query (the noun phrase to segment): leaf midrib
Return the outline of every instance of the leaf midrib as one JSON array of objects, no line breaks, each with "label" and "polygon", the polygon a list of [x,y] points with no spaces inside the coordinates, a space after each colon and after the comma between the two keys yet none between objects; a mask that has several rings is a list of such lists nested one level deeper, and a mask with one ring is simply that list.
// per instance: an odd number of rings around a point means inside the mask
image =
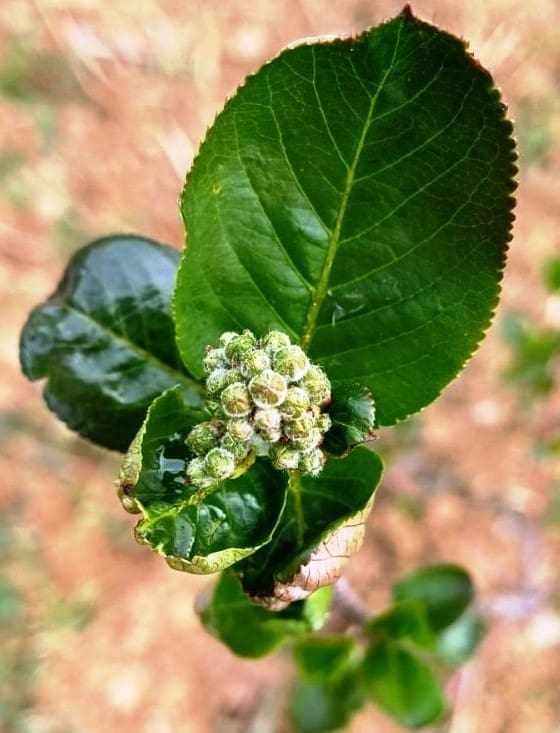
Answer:
[{"label": "leaf midrib", "polygon": [[81,317],[98,328],[111,339],[123,345],[140,356],[145,362],[159,370],[164,372],[189,388],[194,389],[202,394],[202,385],[201,385],[185,373],[178,370],[167,364],[153,354],[129,339],[117,333],[107,326],[94,318],[88,313],[81,310],[68,302],[64,302],[62,305],[71,312]]},{"label": "leaf midrib", "polygon": [[338,213],[327,243],[327,251],[317,286],[309,308],[301,337],[299,342],[304,351],[308,350],[313,335],[320,310],[328,290],[330,275],[335,258],[341,242],[341,233],[351,193],[355,182],[356,172],[369,130],[373,120],[373,115],[379,96],[383,89],[387,80],[393,69],[398,48],[402,26],[401,24],[396,40],[391,61],[375,93],[371,98],[366,118],[347,175]]}]

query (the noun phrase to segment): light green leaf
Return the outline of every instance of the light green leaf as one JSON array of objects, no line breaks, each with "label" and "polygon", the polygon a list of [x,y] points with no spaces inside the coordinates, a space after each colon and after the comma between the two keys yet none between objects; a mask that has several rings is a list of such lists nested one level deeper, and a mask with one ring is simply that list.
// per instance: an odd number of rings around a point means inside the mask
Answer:
[{"label": "light green leaf", "polygon": [[356,382],[368,388],[376,402],[378,424],[390,425],[425,406],[456,376],[483,336],[496,304],[510,231],[514,167],[512,129],[490,75],[473,58],[462,41],[417,19],[407,10],[389,22],[350,39],[308,43],[284,51],[245,82],[212,125],[189,174],[180,205],[189,241],[178,274],[174,308],[179,348],[188,368],[199,377],[204,349],[224,331],[250,328],[259,336],[273,327],[285,331],[325,368],[334,386]]},{"label": "light green leaf", "polygon": [[97,240],[74,254],[54,294],[32,311],[22,333],[20,347],[20,358],[24,373],[30,380],[45,379],[44,397],[50,409],[73,430],[104,447],[125,451],[139,429],[152,400],[171,386],[181,383],[185,398],[192,407],[201,407],[203,402],[202,387],[186,373],[176,348],[171,313],[171,297],[179,256],[176,250],[148,239],[130,235],[121,235]]},{"label": "light green leaf", "polygon": [[393,641],[383,640],[371,648],[365,658],[362,668],[365,688],[369,697],[392,717],[402,724],[410,728],[419,728],[433,722],[442,716],[447,706],[440,683],[427,665],[410,652]]},{"label": "light green leaf", "polygon": [[297,640],[294,645],[294,657],[296,665],[301,675],[307,680],[313,682],[323,682],[341,675],[346,670],[352,659],[357,653],[357,643],[354,638],[347,636],[330,635],[328,636],[309,636]]},{"label": "light green leaf", "polygon": [[425,605],[420,600],[410,599],[396,604],[385,612],[372,618],[365,626],[365,630],[374,637],[379,635],[392,640],[403,640],[408,639],[422,647],[432,647],[436,641],[436,637],[429,624]]}]

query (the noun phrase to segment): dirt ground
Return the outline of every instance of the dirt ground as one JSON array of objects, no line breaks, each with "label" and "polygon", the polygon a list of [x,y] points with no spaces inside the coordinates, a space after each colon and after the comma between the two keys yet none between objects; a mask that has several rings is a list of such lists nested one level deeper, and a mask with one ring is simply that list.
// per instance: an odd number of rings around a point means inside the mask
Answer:
[{"label": "dirt ground", "polygon": [[[353,33],[395,15],[402,3],[393,1],[248,0],[112,0],[2,0],[0,10],[0,476],[0,730],[4,733],[287,733],[283,693],[291,684],[291,666],[284,656],[250,663],[236,658],[201,630],[192,602],[209,580],[171,571],[160,559],[133,542],[133,519],[123,513],[112,488],[120,459],[77,440],[47,412],[37,387],[20,376],[17,355],[18,335],[30,308],[51,292],[69,254],[92,238],[119,231],[134,231],[181,247],[182,233],[176,202],[184,175],[207,126],[243,77],[288,43],[305,36]],[[498,329],[504,314],[515,308],[531,315],[536,325],[559,318],[559,309],[541,286],[542,261],[560,250],[560,5],[553,0],[473,0],[469,2],[416,0],[414,13],[466,38],[482,64],[491,69],[516,121],[521,154],[516,227],[497,322],[474,359],[442,398],[405,426],[380,432],[378,446],[389,466],[370,522],[365,546],[349,565],[347,579],[372,611],[384,607],[390,582],[419,563],[457,561],[472,572],[490,629],[477,655],[450,683],[455,712],[437,731],[453,733],[559,733],[560,720],[560,464],[534,450],[538,441],[560,432],[560,395],[556,391],[547,401],[522,409],[515,389],[504,387],[500,375],[509,358]],[[400,729],[371,707],[357,717],[349,731],[396,732]]]}]

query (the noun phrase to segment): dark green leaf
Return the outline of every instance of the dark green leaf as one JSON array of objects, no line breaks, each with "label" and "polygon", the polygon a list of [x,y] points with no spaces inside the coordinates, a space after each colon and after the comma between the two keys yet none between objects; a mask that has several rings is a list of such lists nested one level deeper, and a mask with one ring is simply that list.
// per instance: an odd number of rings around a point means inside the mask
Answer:
[{"label": "dark green leaf", "polygon": [[243,591],[237,577],[232,572],[225,572],[221,576],[215,586],[210,600],[200,612],[201,620],[207,629],[229,647],[232,652],[242,657],[257,657],[264,656],[292,637],[307,633],[315,628],[308,615],[308,605],[311,600],[292,604],[286,609],[280,612],[269,611],[252,603]]},{"label": "dark green leaf", "polygon": [[296,665],[300,673],[306,680],[314,682],[324,682],[340,675],[348,666],[352,658],[356,654],[357,646],[355,639],[347,636],[310,636],[297,640],[294,646],[294,656]]},{"label": "dark green leaf", "polygon": [[126,456],[121,473],[119,490],[124,506],[130,511],[140,512],[144,515],[136,529],[136,538],[164,556],[171,567],[193,573],[212,573],[229,566],[250,554],[269,541],[283,509],[286,497],[286,477],[267,463],[258,460],[244,476],[219,484],[213,492],[206,495],[185,482],[185,471],[189,454],[184,442],[192,426],[201,420],[200,414],[191,408],[181,386],[172,388],[156,399],[149,409],[146,421]]},{"label": "dark green leaf", "polygon": [[364,705],[364,692],[360,678],[355,668],[350,667],[344,674],[326,682],[314,682],[303,680],[298,683],[293,691],[290,708],[292,721],[296,730],[302,733],[320,733],[344,728],[349,722],[354,713]]},{"label": "dark green leaf", "polygon": [[374,492],[381,478],[382,464],[378,456],[366,448],[358,447],[345,459],[330,458],[319,477],[302,476],[295,472],[290,476],[287,505],[271,543],[241,564],[245,590],[271,607],[280,607],[286,603],[303,598],[318,588],[334,582],[339,577],[347,558],[359,548],[363,539],[365,520],[372,505]]},{"label": "dark green leaf", "polygon": [[154,398],[175,384],[183,384],[185,397],[193,407],[202,406],[202,388],[185,373],[175,344],[170,302],[179,254],[172,248],[144,238],[123,235],[98,240],[77,252],[71,260],[54,294],[44,303],[32,311],[21,336],[20,355],[23,372],[32,380],[46,378],[44,397],[51,410],[71,428],[83,436],[105,447],[125,451],[143,422],[147,409]]},{"label": "dark green leaf", "polygon": [[429,625],[436,633],[441,631],[457,620],[474,599],[474,588],[470,577],[467,572],[458,566],[446,564],[423,567],[407,575],[393,586],[393,597],[396,602],[415,600],[424,604]]},{"label": "dark green leaf", "polygon": [[395,642],[385,640],[379,642],[369,650],[363,664],[364,685],[370,698],[392,717],[402,724],[411,728],[419,728],[440,718],[445,711],[446,703],[441,685],[429,667],[410,652]]},{"label": "dark green leaf", "polygon": [[436,638],[429,625],[426,608],[421,601],[410,599],[397,604],[385,612],[371,619],[365,626],[365,630],[375,636],[380,635],[389,639],[409,639],[420,646],[429,647],[434,645]]},{"label": "dark green leaf", "polygon": [[341,385],[333,391],[329,414],[332,421],[332,426],[324,440],[323,447],[327,452],[337,455],[343,455],[355,446],[368,440],[372,439],[375,422],[375,405],[371,394],[367,388],[354,384]]},{"label": "dark green leaf", "polygon": [[514,167],[512,128],[490,76],[466,50],[464,42],[416,19],[408,12],[355,38],[305,44],[283,52],[246,81],[213,124],[188,177],[180,204],[189,240],[178,275],[174,304],[179,348],[188,367],[199,377],[206,343],[214,343],[221,332],[249,327],[258,335],[274,327],[285,331],[325,368],[335,386],[357,382],[369,388],[376,402],[378,424],[389,425],[430,403],[462,367],[480,341],[495,308],[510,230]]}]

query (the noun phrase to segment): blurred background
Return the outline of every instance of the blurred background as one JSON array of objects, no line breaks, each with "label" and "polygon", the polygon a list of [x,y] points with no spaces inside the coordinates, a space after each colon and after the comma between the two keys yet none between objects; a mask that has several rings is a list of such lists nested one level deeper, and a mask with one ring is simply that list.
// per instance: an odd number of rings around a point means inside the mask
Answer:
[{"label": "blurred background", "polygon": [[[201,629],[192,604],[209,580],[177,573],[132,540],[134,519],[123,513],[112,489],[120,458],[75,439],[45,408],[39,389],[19,375],[17,338],[29,310],[52,291],[70,254],[91,239],[113,232],[137,232],[181,248],[183,237],[176,204],[184,175],[210,122],[244,77],[294,39],[322,34],[352,34],[399,13],[403,0],[141,0],[2,0],[0,7],[0,693],[1,733],[279,733],[288,731],[283,694],[292,681],[288,658],[249,662],[237,659]],[[348,580],[372,611],[384,608],[390,583],[402,573],[427,562],[458,562],[473,574],[489,629],[477,656],[450,682],[455,712],[438,730],[454,733],[556,733],[560,732],[560,307],[559,274],[549,262],[560,255],[560,6],[556,0],[415,0],[414,14],[469,40],[471,50],[493,74],[516,121],[521,163],[515,233],[496,322],[475,358],[439,401],[403,426],[380,432],[377,447],[389,463],[362,551],[349,563]],[[370,707],[358,716],[349,730],[389,733],[401,730]]]}]

